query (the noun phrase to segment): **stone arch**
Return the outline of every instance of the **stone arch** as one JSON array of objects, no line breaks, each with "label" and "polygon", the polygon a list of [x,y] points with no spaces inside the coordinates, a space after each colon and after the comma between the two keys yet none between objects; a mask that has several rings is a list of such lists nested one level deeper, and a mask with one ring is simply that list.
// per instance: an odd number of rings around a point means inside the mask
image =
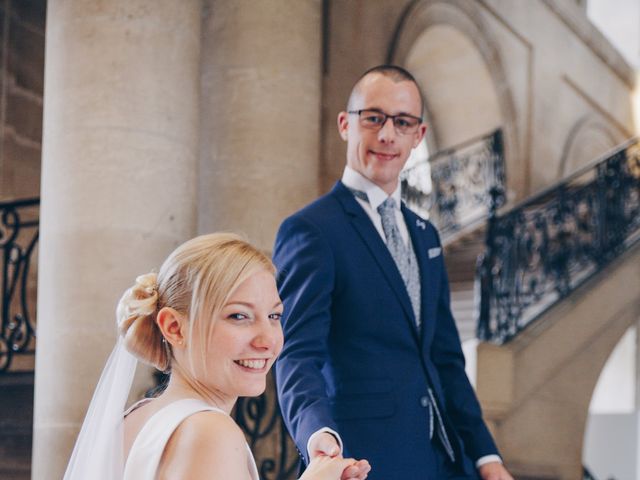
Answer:
[{"label": "stone arch", "polygon": [[612,351],[599,375],[590,402],[583,440],[582,454],[583,462],[597,478],[636,478],[638,469],[635,460],[637,425],[636,419],[637,409],[635,400],[636,384],[637,323],[627,329]]},{"label": "stone arch", "polygon": [[[525,193],[526,181],[526,170],[519,160],[519,147],[515,108],[512,95],[497,47],[498,43],[482,20],[482,13],[477,3],[464,0],[416,0],[409,5],[400,19],[387,56],[388,62],[406,66],[414,73],[424,89],[427,121],[431,120],[433,127],[427,139],[430,152],[448,147],[477,135],[486,133],[498,126],[503,128],[508,189],[519,197]],[[473,95],[462,96],[466,92],[472,91]],[[441,78],[438,82],[433,81],[435,77]],[[473,82],[473,88],[468,87]]]},{"label": "stone arch", "polygon": [[587,114],[580,118],[573,126],[570,130],[564,145],[563,150],[558,169],[558,179],[564,178],[577,170],[581,167],[593,161],[624,141],[625,139],[622,133],[610,127],[610,125],[595,114]]}]

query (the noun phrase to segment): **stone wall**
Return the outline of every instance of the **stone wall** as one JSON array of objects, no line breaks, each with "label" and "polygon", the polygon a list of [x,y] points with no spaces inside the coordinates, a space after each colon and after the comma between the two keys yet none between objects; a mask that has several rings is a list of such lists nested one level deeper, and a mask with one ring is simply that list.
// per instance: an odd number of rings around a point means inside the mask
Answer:
[{"label": "stone wall", "polygon": [[0,199],[3,200],[38,196],[40,188],[40,175],[44,70],[44,41],[46,0],[8,0],[0,4]]},{"label": "stone wall", "polygon": [[343,108],[351,85],[364,69],[388,60],[413,69],[425,93],[430,132],[427,139],[431,151],[441,150],[500,126],[505,130],[505,141],[509,198],[514,202],[551,184],[602,154],[635,133],[631,99],[635,83],[633,70],[587,18],[584,6],[581,2],[544,0],[532,2],[515,2],[508,0],[425,0],[413,2],[380,0],[374,9],[366,8],[368,2],[355,0],[348,2],[329,2],[324,59],[323,136],[322,179],[325,191],[341,174],[344,163],[344,147],[335,130],[335,115]]}]

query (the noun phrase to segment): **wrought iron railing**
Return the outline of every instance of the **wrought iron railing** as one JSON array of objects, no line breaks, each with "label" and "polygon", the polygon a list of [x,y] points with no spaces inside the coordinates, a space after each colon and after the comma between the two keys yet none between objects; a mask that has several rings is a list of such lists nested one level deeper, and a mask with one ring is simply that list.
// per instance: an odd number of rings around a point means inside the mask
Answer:
[{"label": "wrought iron railing", "polygon": [[254,455],[259,472],[261,480],[291,480],[297,477],[300,459],[293,441],[289,435],[281,415],[272,374],[270,375],[267,390],[260,397],[247,397],[239,398],[233,414],[236,421],[243,431]]},{"label": "wrought iron railing", "polygon": [[640,238],[640,144],[634,138],[552,187],[529,199],[504,214],[491,216],[488,223],[486,252],[479,261],[476,284],[480,291],[480,303],[478,329],[478,338],[501,343],[509,340],[558,301],[564,298]]},{"label": "wrought iron railing", "polygon": [[0,203],[0,217],[1,283],[2,300],[1,308],[0,349],[0,372],[8,370],[16,353],[34,354],[33,341],[35,337],[35,317],[36,281],[34,267],[39,231],[39,198]]},{"label": "wrought iron railing", "polygon": [[[401,175],[403,198],[410,207],[432,221],[438,228],[442,237],[446,238],[466,227],[474,226],[488,217],[491,209],[503,205],[505,196],[505,175],[502,130],[497,130],[487,135],[472,139],[454,147],[439,152],[403,171]],[[429,182],[429,174],[431,179],[432,192],[425,191],[425,187]]]}]

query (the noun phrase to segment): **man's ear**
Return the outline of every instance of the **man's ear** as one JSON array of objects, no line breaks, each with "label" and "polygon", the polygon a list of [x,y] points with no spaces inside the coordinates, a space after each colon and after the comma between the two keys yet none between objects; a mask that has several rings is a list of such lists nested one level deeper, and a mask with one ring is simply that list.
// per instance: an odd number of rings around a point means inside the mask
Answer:
[{"label": "man's ear", "polygon": [[413,145],[413,148],[416,148],[420,143],[424,137],[425,134],[427,129],[427,124],[425,123],[421,123],[417,132],[416,133],[416,138]]},{"label": "man's ear", "polygon": [[338,114],[337,120],[338,130],[340,135],[343,140],[347,141],[348,119],[349,114],[345,111],[343,111]]},{"label": "man's ear", "polygon": [[185,342],[184,333],[186,330],[186,318],[174,309],[169,307],[164,307],[157,313],[156,322],[166,341],[174,347],[183,345]]}]

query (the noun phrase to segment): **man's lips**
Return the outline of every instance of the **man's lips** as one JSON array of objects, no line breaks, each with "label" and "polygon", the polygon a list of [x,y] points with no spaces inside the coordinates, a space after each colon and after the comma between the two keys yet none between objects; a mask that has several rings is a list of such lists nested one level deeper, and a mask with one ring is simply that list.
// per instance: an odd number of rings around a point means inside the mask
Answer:
[{"label": "man's lips", "polygon": [[397,158],[398,154],[394,152],[388,152],[370,151],[370,154],[374,155],[378,160],[385,161],[389,161],[394,159]]}]

